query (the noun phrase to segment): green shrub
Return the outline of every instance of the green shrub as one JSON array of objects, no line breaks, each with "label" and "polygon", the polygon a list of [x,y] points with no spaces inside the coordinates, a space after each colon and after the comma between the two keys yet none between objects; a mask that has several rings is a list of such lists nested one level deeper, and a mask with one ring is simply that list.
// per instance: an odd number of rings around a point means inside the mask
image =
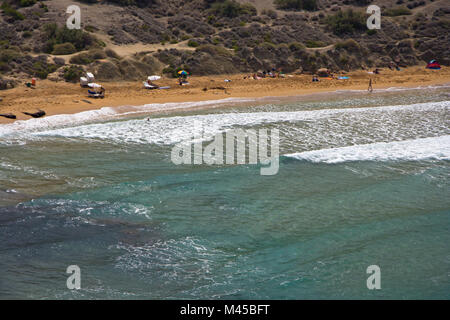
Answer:
[{"label": "green shrub", "polygon": [[326,17],[325,22],[330,30],[337,35],[347,34],[352,33],[356,31],[361,31],[366,30],[366,19],[364,14],[360,12],[353,11],[352,9],[349,9],[345,11],[339,11],[335,14]]},{"label": "green shrub", "polygon": [[350,2],[346,4],[352,4],[361,6],[365,6],[369,4],[369,3],[373,1],[371,0],[351,0],[353,1],[348,1]]},{"label": "green shrub", "polygon": [[96,3],[99,1],[97,0],[77,0],[80,2],[89,3],[87,4]]},{"label": "green shrub", "polygon": [[93,49],[88,52],[88,55],[92,58],[90,59],[96,60],[105,59],[107,56],[105,52],[103,50],[99,49]]},{"label": "green shrub", "polygon": [[72,65],[70,66],[65,68],[63,76],[66,81],[71,82],[77,82],[82,75],[83,77],[84,71],[81,67]]},{"label": "green shrub", "polygon": [[225,48],[221,46],[217,46],[206,44],[208,45],[203,45],[198,47],[196,50],[198,52],[206,52],[210,54],[212,56],[228,56],[232,55],[230,51]]},{"label": "green shrub", "polygon": [[104,59],[108,56],[107,55],[103,50],[99,49],[94,49],[87,52],[85,52],[81,53],[72,57],[69,62],[73,64],[84,65],[90,64],[91,63],[97,60]]},{"label": "green shrub", "polygon": [[57,44],[53,46],[53,49],[52,54],[55,55],[67,55],[76,52],[76,48],[75,47],[72,43],[68,42],[61,44]]},{"label": "green shrub", "polygon": [[38,0],[20,0],[19,6],[20,5],[21,7],[25,7],[34,5],[37,1]]},{"label": "green shrub", "polygon": [[320,41],[311,40],[307,40],[305,43],[306,47],[311,48],[315,48],[324,47],[327,45],[324,42]]},{"label": "green shrub", "polygon": [[276,6],[278,9],[287,10],[293,10],[297,11],[304,10],[312,11],[317,10],[317,0],[275,0],[274,2]]},{"label": "green shrub", "polygon": [[209,15],[207,18],[207,22],[208,24],[212,24],[216,19],[217,18],[213,15]]},{"label": "green shrub", "polygon": [[87,32],[91,32],[92,33],[96,31],[99,31],[97,30],[99,29],[94,26],[88,25],[89,26],[85,26],[84,28]]},{"label": "green shrub", "polygon": [[257,15],[257,10],[253,5],[249,4],[241,4],[234,0],[225,0],[223,1],[217,1],[213,3],[211,7],[211,11],[216,15],[230,18],[234,18],[243,15],[248,15],[253,16]]},{"label": "green shrub", "polygon": [[29,38],[32,37],[32,32],[30,31],[24,31],[22,35],[24,39],[25,38]]},{"label": "green shrub", "polygon": [[244,4],[241,4],[240,7],[240,14],[243,15],[248,15],[253,16],[257,15],[257,10],[252,4],[248,3]]},{"label": "green shrub", "polygon": [[411,12],[408,8],[404,7],[397,7],[395,8],[387,9],[383,11],[383,15],[388,16],[392,16],[392,17],[405,15],[409,15],[413,14]]},{"label": "green shrub", "polygon": [[88,48],[95,45],[100,45],[99,41],[89,34],[81,30],[75,29],[69,29],[65,26],[60,29],[56,23],[52,23],[50,24],[44,25],[43,29],[44,31],[45,46],[44,51],[50,53],[54,51],[54,46],[58,44],[71,43],[76,49],[76,51],[80,51]]},{"label": "green shrub", "polygon": [[349,40],[342,41],[335,44],[335,48],[338,49],[345,49],[350,52],[354,52],[359,50],[360,48],[359,44],[354,40],[352,39],[347,39]]},{"label": "green shrub", "polygon": [[194,48],[199,46],[198,42],[197,42],[194,40],[189,40],[187,45],[190,47],[194,47]]},{"label": "green shrub", "polygon": [[[157,0],[108,0],[108,2],[115,3],[122,6],[137,6],[142,8],[143,7],[147,7],[153,4],[157,4]],[[93,2],[95,3],[99,1],[95,0],[83,0],[86,2]]]},{"label": "green shrub", "polygon": [[339,58],[339,60],[340,64],[344,65],[348,64],[350,60],[349,56],[345,54],[341,54]]},{"label": "green shrub", "polygon": [[261,13],[268,16],[272,19],[277,19],[278,17],[278,15],[276,11],[274,10],[268,9],[270,10],[264,9],[263,9]]},{"label": "green shrub", "polygon": [[173,65],[169,65],[171,66],[164,68],[162,72],[165,74],[169,74],[174,78],[175,78],[179,77],[178,72],[182,70],[185,70],[190,73],[190,67],[186,65],[183,65],[185,66],[175,68]]},{"label": "green shrub", "polygon": [[44,9],[44,12],[48,12],[49,11],[47,5],[41,2],[40,1],[39,6],[40,8]]},{"label": "green shrub", "polygon": [[108,57],[120,60],[121,58],[115,51],[109,48],[107,48],[106,50],[105,48],[105,53]]},{"label": "green shrub", "polygon": [[2,61],[0,61],[0,71],[3,72],[7,72],[11,70],[11,68],[8,63],[6,63]]},{"label": "green shrub", "polygon": [[3,62],[8,63],[10,62],[21,55],[19,51],[12,49],[2,49],[4,50],[0,50],[0,61]]},{"label": "green shrub", "polygon": [[289,44],[289,49],[292,51],[300,51],[304,50],[305,46],[302,44],[297,42],[293,42]]},{"label": "green shrub", "polygon": [[175,71],[174,67],[170,66],[165,68],[162,71],[163,74],[171,74],[173,76]]},{"label": "green shrub", "polygon": [[87,53],[81,53],[72,57],[71,58],[69,62],[73,64],[82,65],[87,65],[93,62],[94,61],[91,56]]},{"label": "green shrub", "polygon": [[0,40],[0,49],[5,49],[9,48],[10,42],[9,44],[9,40]]},{"label": "green shrub", "polygon": [[47,64],[40,62],[35,62],[33,65],[33,74],[38,77],[42,79],[46,79],[49,73],[51,73],[57,70],[58,66],[53,64]]},{"label": "green shrub", "polygon": [[5,2],[3,2],[3,3],[0,7],[4,12],[5,14],[11,17],[15,20],[24,20],[25,18],[23,14],[13,8],[9,3]]}]

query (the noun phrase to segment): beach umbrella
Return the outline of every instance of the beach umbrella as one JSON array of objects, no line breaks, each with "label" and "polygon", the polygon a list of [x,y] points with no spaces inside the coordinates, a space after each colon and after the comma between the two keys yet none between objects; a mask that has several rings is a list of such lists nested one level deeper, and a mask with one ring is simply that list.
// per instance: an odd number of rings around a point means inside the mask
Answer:
[{"label": "beach umbrella", "polygon": [[437,70],[441,69],[441,67],[439,63],[435,60],[431,60],[427,65],[426,68],[430,69],[434,69]]},{"label": "beach umbrella", "polygon": [[149,75],[148,80],[152,81],[156,81],[160,79],[161,79],[161,77],[157,75],[152,75],[154,76],[150,76]]},{"label": "beach umbrella", "polygon": [[179,75],[186,76],[190,74],[186,71],[184,70],[183,70],[182,70],[178,72]]},{"label": "beach umbrella", "polygon": [[329,70],[326,68],[320,68],[317,72],[317,74],[321,77],[328,77],[329,75]]}]

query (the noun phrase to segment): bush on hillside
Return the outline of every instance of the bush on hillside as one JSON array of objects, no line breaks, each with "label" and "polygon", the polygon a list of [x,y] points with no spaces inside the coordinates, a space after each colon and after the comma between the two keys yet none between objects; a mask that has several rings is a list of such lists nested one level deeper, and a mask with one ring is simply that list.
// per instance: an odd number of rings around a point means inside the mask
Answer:
[{"label": "bush on hillside", "polygon": [[366,23],[366,19],[364,14],[360,12],[354,11],[351,9],[344,11],[338,11],[336,14],[325,17],[325,22],[330,30],[337,35],[350,34],[356,31],[363,31],[367,29]]},{"label": "bush on hillside", "polygon": [[67,55],[76,52],[76,49],[72,43],[66,42],[68,43],[58,44],[54,45],[53,48],[52,54],[55,55]]},{"label": "bush on hillside", "polygon": [[217,16],[221,16],[230,18],[234,18],[243,15],[248,15],[253,16],[257,15],[257,10],[253,5],[249,4],[241,4],[234,0],[223,0],[214,2],[211,6],[211,11]]},{"label": "bush on hillside", "polygon": [[33,68],[34,75],[42,79],[46,79],[48,75],[48,74],[52,73],[56,71],[58,67],[57,65],[44,63],[40,61],[38,61],[34,63],[32,68]]},{"label": "bush on hillside", "polygon": [[324,47],[327,45],[324,42],[320,41],[310,40],[306,40],[305,43],[306,47],[309,48],[315,48]]},{"label": "bush on hillside", "polygon": [[190,47],[194,47],[194,48],[199,46],[199,43],[196,41],[191,39],[191,40],[188,41],[187,45]]},{"label": "bush on hillside", "polygon": [[394,17],[397,16],[410,15],[412,14],[410,10],[408,8],[404,7],[397,7],[395,8],[387,9],[383,11],[383,15],[388,16]]},{"label": "bush on hillside", "polygon": [[6,3],[14,5],[18,7],[26,7],[31,6],[37,3],[37,0],[7,0]]},{"label": "bush on hillside", "polygon": [[4,3],[0,6],[0,10],[1,8],[5,14],[6,15],[11,17],[15,20],[24,20],[25,18],[23,14],[13,8],[9,3],[5,2],[2,2]]},{"label": "bush on hillside", "polygon": [[350,52],[354,52],[359,50],[360,48],[359,44],[354,40],[352,39],[347,39],[349,40],[342,41],[335,44],[335,48],[339,50],[340,49],[345,49]]},{"label": "bush on hillside", "polygon": [[[116,4],[122,6],[130,6],[147,7],[154,4],[157,4],[157,0],[107,0],[108,2]],[[99,1],[97,0],[78,0],[78,1],[86,3],[96,3]]]},{"label": "bush on hillside", "polygon": [[45,40],[44,52],[49,53],[53,52],[55,45],[62,44],[71,43],[75,47],[75,51],[79,51],[84,50],[94,45],[99,45],[98,41],[94,37],[87,33],[81,30],[75,29],[69,29],[65,26],[61,28],[55,23],[44,25],[43,29],[44,31],[44,42]]},{"label": "bush on hillside", "polygon": [[122,58],[113,50],[109,48],[107,48],[106,50],[105,48],[105,53],[107,57],[113,58],[119,60]]},{"label": "bush on hillside", "polygon": [[16,50],[12,49],[1,49],[0,52],[0,62],[9,63],[15,59],[21,56],[20,52]]},{"label": "bush on hillside", "polygon": [[84,71],[81,67],[72,65],[70,66],[65,68],[63,76],[66,81],[71,82],[77,82],[82,75],[83,77]]},{"label": "bush on hillside", "polygon": [[84,52],[76,55],[71,58],[69,62],[73,64],[84,65],[90,64],[91,63],[97,60],[104,59],[107,57],[107,56],[103,50],[97,49],[93,49],[95,50],[91,50],[88,52]]},{"label": "bush on hillside", "polygon": [[278,9],[285,10],[292,10],[297,11],[304,10],[313,11],[317,10],[317,0],[275,0],[275,5]]},{"label": "bush on hillside", "polygon": [[317,10],[317,0],[275,0],[274,2],[276,6],[278,9],[287,10],[292,10],[296,11],[305,10],[312,11]]}]

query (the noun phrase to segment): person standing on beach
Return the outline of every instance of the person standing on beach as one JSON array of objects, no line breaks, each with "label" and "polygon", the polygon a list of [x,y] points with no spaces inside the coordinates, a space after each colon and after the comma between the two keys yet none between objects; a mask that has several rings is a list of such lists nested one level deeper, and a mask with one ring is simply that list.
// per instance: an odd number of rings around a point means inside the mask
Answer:
[{"label": "person standing on beach", "polygon": [[372,82],[372,78],[370,78],[369,82],[368,91],[371,92],[373,91]]}]

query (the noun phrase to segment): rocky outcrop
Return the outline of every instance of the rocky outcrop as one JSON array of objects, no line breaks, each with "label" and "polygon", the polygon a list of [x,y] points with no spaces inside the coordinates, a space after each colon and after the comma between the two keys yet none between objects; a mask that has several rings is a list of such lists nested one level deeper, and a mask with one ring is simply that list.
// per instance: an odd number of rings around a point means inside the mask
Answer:
[{"label": "rocky outcrop", "polygon": [[17,118],[16,115],[15,115],[11,113],[6,113],[8,114],[0,114],[1,117],[4,117],[10,119],[15,119]]},{"label": "rocky outcrop", "polygon": [[34,118],[40,118],[46,115],[45,111],[41,110],[38,111],[34,113],[24,112],[23,113],[23,114],[28,115]]}]

